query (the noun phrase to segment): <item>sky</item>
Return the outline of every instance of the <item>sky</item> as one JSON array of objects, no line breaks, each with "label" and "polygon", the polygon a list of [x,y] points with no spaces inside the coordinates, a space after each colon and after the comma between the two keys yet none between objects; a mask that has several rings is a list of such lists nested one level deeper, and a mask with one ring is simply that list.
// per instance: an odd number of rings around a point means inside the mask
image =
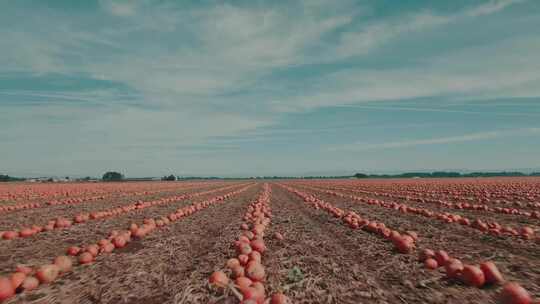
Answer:
[{"label": "sky", "polygon": [[54,1],[0,0],[0,172],[18,176],[44,175],[98,176],[111,169],[129,176],[159,176],[164,174],[241,176],[369,173],[443,169],[484,170],[540,168],[540,0],[480,0],[426,1],[363,0],[211,1],[160,1],[146,0]]}]

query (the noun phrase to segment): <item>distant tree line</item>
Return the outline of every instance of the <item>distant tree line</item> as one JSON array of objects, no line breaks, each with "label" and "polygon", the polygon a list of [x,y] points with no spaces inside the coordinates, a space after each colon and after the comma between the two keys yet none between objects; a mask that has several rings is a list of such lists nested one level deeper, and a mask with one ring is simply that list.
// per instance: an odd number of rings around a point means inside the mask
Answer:
[{"label": "distant tree line", "polygon": [[249,179],[336,179],[351,178],[351,176],[307,176],[301,177],[281,176],[262,176],[260,177],[252,177]]},{"label": "distant tree line", "polygon": [[[204,177],[188,176],[179,176],[178,175],[177,180],[221,180],[234,179],[238,179],[236,178],[229,178],[212,176],[208,177]],[[245,179],[243,178],[237,178],[240,179]]]},{"label": "distant tree line", "polygon": [[24,180],[24,178],[20,178],[12,177],[8,175],[0,175],[0,182],[18,181],[20,181]]},{"label": "distant tree line", "polygon": [[[448,171],[437,171],[433,172],[409,172],[398,174],[373,174],[357,173],[352,176],[306,176],[302,177],[282,176],[237,177],[239,178],[217,177],[218,176],[202,177],[186,176],[182,177],[173,175],[164,176],[160,179],[164,181],[209,180],[232,180],[287,179],[332,179],[355,178],[363,179],[366,178],[448,178],[471,177],[513,177],[540,176],[540,172],[535,172],[528,174],[520,172],[507,171],[497,172],[481,172],[463,173]],[[125,178],[123,174],[113,171],[108,171],[102,177],[102,181],[150,181],[155,179],[151,177],[135,178]],[[23,181],[27,179],[14,177],[8,175],[0,174],[0,182]],[[91,181],[92,177],[86,177],[75,180],[82,181]],[[54,180],[51,178],[45,181],[53,182]]]},{"label": "distant tree line", "polygon": [[398,174],[372,174],[356,173],[353,177],[360,178],[448,178],[471,177],[513,177],[536,176],[540,176],[540,172],[535,172],[530,174],[526,174],[521,172],[481,172],[463,173],[455,172],[439,171],[434,172],[410,172]]}]

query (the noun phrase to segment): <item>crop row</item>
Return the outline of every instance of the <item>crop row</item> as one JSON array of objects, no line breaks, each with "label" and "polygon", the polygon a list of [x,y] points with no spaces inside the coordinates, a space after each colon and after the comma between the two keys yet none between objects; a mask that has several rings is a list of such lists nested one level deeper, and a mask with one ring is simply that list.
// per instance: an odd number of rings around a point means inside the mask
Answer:
[{"label": "crop row", "polygon": [[[241,232],[238,238],[234,243],[237,255],[237,257],[229,259],[226,263],[227,272],[221,271],[216,271],[210,276],[209,281],[212,287],[217,289],[222,292],[226,292],[229,290],[235,295],[240,303],[247,304],[260,304],[264,303],[277,304],[281,304],[290,303],[290,301],[282,292],[277,292],[267,299],[265,285],[265,268],[262,262],[264,253],[267,249],[264,241],[266,228],[271,224],[272,213],[269,205],[271,192],[270,188],[268,184],[264,184],[262,192],[254,201],[250,203],[243,218],[244,222],[241,226]],[[234,282],[229,279],[229,274],[234,278]]]}]

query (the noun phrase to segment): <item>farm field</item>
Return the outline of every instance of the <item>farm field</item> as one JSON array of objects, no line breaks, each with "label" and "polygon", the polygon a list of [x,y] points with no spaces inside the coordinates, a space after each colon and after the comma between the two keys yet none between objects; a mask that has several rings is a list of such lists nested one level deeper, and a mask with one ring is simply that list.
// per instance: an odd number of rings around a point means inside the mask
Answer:
[{"label": "farm field", "polygon": [[252,303],[539,303],[540,293],[540,177],[513,178],[286,180],[253,180],[182,182],[69,183],[51,184],[12,183],[0,184],[0,303]]}]

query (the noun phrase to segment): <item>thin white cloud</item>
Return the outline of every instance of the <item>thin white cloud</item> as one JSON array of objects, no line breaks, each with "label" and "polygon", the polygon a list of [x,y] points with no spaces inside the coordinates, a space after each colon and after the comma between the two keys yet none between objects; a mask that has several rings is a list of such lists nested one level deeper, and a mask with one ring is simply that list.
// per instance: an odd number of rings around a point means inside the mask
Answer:
[{"label": "thin white cloud", "polygon": [[512,5],[526,1],[528,0],[492,0],[479,5],[467,8],[453,14],[441,15],[431,11],[424,11],[417,13],[397,17],[389,20],[377,21],[370,24],[362,24],[360,28],[356,30],[350,30],[342,34],[337,47],[330,47],[329,50],[328,58],[332,59],[363,55],[372,51],[383,44],[406,34],[434,28],[439,26],[451,24],[467,18],[481,17],[502,11]]},{"label": "thin white cloud", "polygon": [[472,133],[455,136],[441,137],[433,138],[398,141],[379,143],[365,143],[359,142],[352,144],[339,146],[328,148],[331,151],[359,151],[392,149],[425,145],[431,145],[455,143],[489,140],[498,138],[514,136],[533,136],[540,135],[540,128],[526,128],[506,130],[491,131]]},{"label": "thin white cloud", "polygon": [[455,13],[449,14],[439,14],[430,10],[424,10],[416,13],[406,14],[402,14],[397,17],[380,20],[370,23],[361,22],[354,28],[349,28],[339,36],[339,40],[337,44],[328,46],[324,57],[324,61],[332,61],[345,59],[354,56],[360,56],[374,51],[386,43],[411,33],[419,32],[459,22],[467,18],[472,18],[486,16],[500,12],[513,5],[527,1],[528,0],[491,0],[479,5],[468,7]]},{"label": "thin white cloud", "polygon": [[[510,117],[535,117],[540,118],[539,114],[520,112],[498,112],[478,111],[458,110],[454,110],[442,108],[416,107],[403,107],[394,105],[390,106],[384,106],[362,105],[343,105],[345,106],[338,105],[338,107],[352,108],[372,110],[378,110],[396,112],[402,111],[407,112],[423,112],[446,113],[464,114],[471,115],[491,116]],[[493,105],[488,104],[489,107]]]},{"label": "thin white cloud", "polygon": [[464,15],[468,17],[477,17],[485,15],[493,14],[503,10],[509,6],[527,1],[528,0],[492,0],[483,4],[468,10],[464,12]]},{"label": "thin white cloud", "polygon": [[429,28],[448,23],[452,18],[448,16],[439,16],[429,12],[422,12],[422,13],[411,15],[393,20],[380,21],[369,25],[363,26],[358,30],[353,30],[343,33],[340,37],[339,43],[335,46],[328,47],[328,60],[335,60],[337,57],[341,59],[356,56],[364,55],[372,51],[383,44],[409,32],[419,31],[423,29]]},{"label": "thin white cloud", "polygon": [[137,11],[137,1],[117,0],[100,0],[99,2],[102,8],[109,13],[113,15],[122,17],[135,15]]},{"label": "thin white cloud", "polygon": [[119,93],[113,90],[101,89],[93,89],[95,90],[75,91],[48,91],[26,90],[20,90],[0,91],[0,96],[15,96],[19,98],[32,98],[32,97],[43,100],[52,101],[72,100],[90,102],[110,102],[112,99],[117,100],[129,100],[133,101],[138,97],[134,94]]}]

